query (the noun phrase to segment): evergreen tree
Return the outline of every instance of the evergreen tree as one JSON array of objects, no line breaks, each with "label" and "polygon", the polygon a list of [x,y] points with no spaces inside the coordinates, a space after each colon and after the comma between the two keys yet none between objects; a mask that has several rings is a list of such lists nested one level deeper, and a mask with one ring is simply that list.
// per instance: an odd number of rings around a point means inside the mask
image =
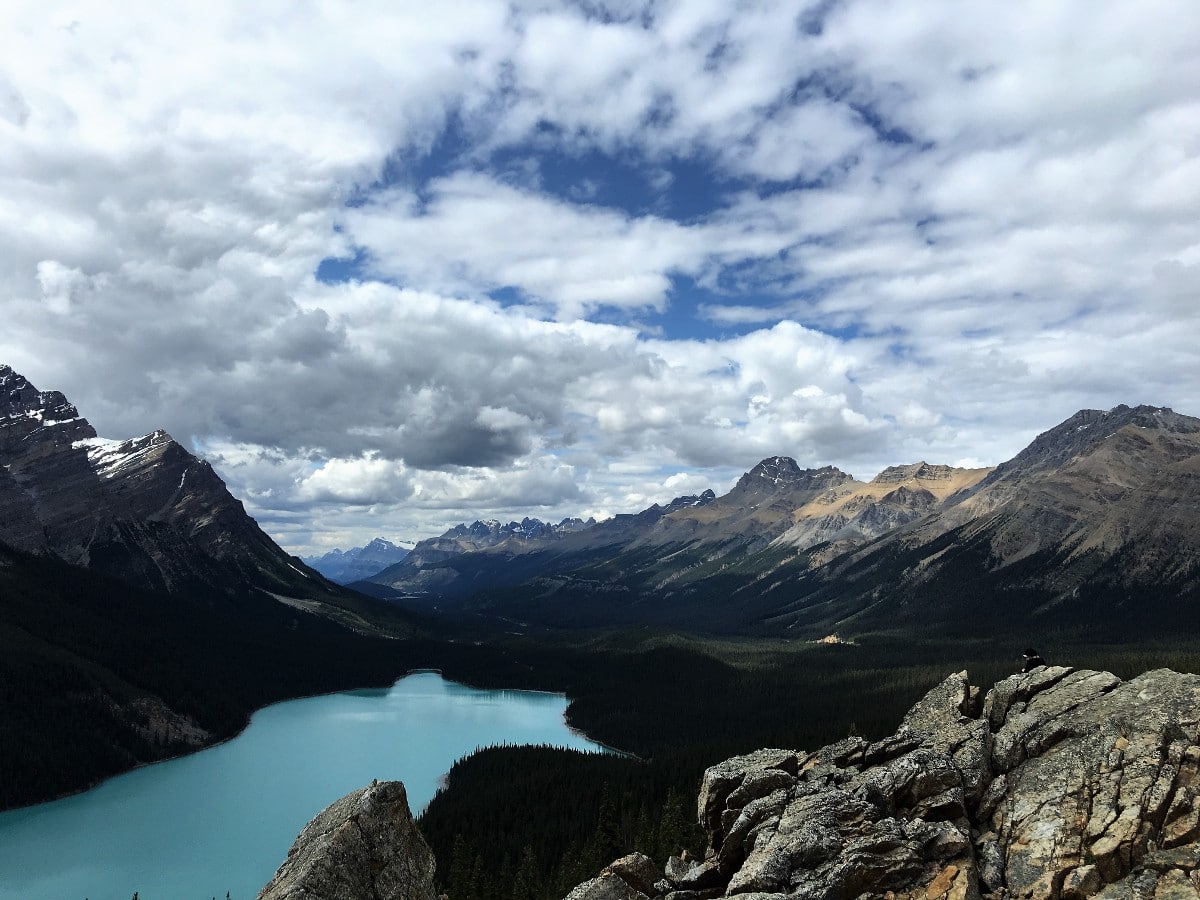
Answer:
[{"label": "evergreen tree", "polygon": [[602,791],[595,838],[594,851],[598,862],[602,866],[620,856],[623,848],[618,810],[611,785],[606,782]]},{"label": "evergreen tree", "polygon": [[512,885],[510,893],[511,900],[539,900],[543,893],[542,886],[542,881],[532,846],[527,844],[523,850],[520,863],[512,880]]}]

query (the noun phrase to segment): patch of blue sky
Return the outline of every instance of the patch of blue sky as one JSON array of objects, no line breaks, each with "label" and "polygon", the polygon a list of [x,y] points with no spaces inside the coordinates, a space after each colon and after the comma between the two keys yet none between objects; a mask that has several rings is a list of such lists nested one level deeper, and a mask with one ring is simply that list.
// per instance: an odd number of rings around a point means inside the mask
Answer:
[{"label": "patch of blue sky", "polygon": [[523,292],[516,288],[511,286],[505,286],[489,291],[488,294],[489,298],[499,303],[502,307],[520,306],[528,303],[528,299]]},{"label": "patch of blue sky", "polygon": [[579,148],[565,142],[533,142],[500,149],[493,153],[487,163],[487,168],[524,188],[574,204],[597,206],[620,211],[631,218],[651,215],[674,220],[684,224],[703,220],[725,208],[731,196],[749,186],[746,181],[726,176],[713,159],[704,157],[655,159],[644,156],[635,148],[614,152],[594,147]]},{"label": "patch of blue sky", "polygon": [[[669,303],[663,312],[644,316],[644,322],[660,329],[664,335],[674,339],[707,340],[721,340],[747,333],[770,324],[775,320],[786,317],[784,313],[773,315],[770,311],[779,304],[779,297],[755,292],[739,292],[732,295],[725,291],[712,289],[683,274],[673,274],[671,278],[671,288],[668,295]],[[744,319],[716,317],[710,314],[711,308],[730,306],[753,307],[766,311],[764,316],[754,315]]]},{"label": "patch of blue sky", "polygon": [[371,277],[366,270],[367,257],[362,248],[357,248],[353,256],[344,258],[328,257],[321,260],[317,267],[315,275],[317,280],[326,284],[339,284],[357,280],[366,280]]}]

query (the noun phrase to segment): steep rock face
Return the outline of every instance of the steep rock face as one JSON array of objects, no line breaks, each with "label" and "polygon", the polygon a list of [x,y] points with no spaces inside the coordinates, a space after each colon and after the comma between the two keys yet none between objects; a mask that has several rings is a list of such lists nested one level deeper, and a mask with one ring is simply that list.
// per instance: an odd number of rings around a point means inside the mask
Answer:
[{"label": "steep rock face", "polygon": [[414,824],[402,782],[378,782],[343,797],[322,811],[302,830],[273,879],[260,892],[257,900],[348,900],[353,897],[375,900],[436,900],[433,880],[435,866],[433,856]]},{"label": "steep rock face", "polygon": [[1110,673],[1044,666],[1000,682],[983,698],[962,673],[950,676],[910,710],[896,734],[875,743],[852,737],[812,753],[768,749],[726,761],[706,771],[698,799],[698,816],[711,841],[705,860],[691,864],[671,859],[663,878],[646,896],[678,900],[730,896],[752,900],[839,900],[843,898],[1051,898],[1200,898],[1200,676],[1157,670],[1124,683]]},{"label": "steep rock face", "polygon": [[787,457],[772,457],[762,461],[742,476],[730,491],[701,507],[680,510],[662,520],[647,538],[648,543],[665,544],[698,541],[704,544],[718,544],[734,541],[743,552],[762,547],[788,529],[795,511],[821,497],[844,490],[847,485],[858,484],[853,477],[832,466],[815,469],[801,469],[794,459]]},{"label": "steep rock face", "polygon": [[54,555],[71,564],[84,566],[149,587],[173,589],[188,584],[223,586],[248,582],[285,593],[299,585],[319,584],[320,578],[296,565],[252,520],[206,461],[198,460],[162,430],[125,441],[99,439],[95,430],[58,391],[40,391],[8,366],[0,366],[0,541],[26,551]]},{"label": "steep rock face", "polygon": [[[926,542],[953,528],[966,525],[964,536],[986,541],[997,564],[1006,566],[1041,550],[1059,550],[1075,556],[1094,549],[1108,554],[1131,544],[1156,558],[1147,565],[1162,575],[1186,575],[1200,560],[1200,531],[1193,505],[1200,497],[1200,420],[1164,408],[1119,406],[1109,411],[1084,410],[1035,439],[1030,445],[944,509],[938,519],[915,533],[917,541]],[[1167,549],[1174,550],[1174,559],[1163,558]]]},{"label": "steep rock face", "polygon": [[774,541],[776,545],[803,549],[825,542],[841,542],[846,546],[879,536],[914,521],[934,511],[951,496],[971,488],[993,470],[989,469],[966,469],[931,464],[923,462],[887,468],[866,485],[856,481],[844,483],[798,508],[792,515],[793,524]]}]

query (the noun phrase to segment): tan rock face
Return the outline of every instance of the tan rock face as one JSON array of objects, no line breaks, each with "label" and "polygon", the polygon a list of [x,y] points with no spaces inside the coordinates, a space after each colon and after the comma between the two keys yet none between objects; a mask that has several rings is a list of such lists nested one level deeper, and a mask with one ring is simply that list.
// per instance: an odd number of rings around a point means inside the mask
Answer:
[{"label": "tan rock face", "polygon": [[916,520],[933,511],[953,495],[976,485],[991,472],[990,468],[964,469],[920,463],[888,468],[867,484],[852,480],[840,484],[794,510],[791,515],[792,525],[776,539],[776,544],[800,548],[807,548],[826,541],[848,541],[855,543],[881,535]]},{"label": "tan rock face", "polygon": [[417,830],[411,816],[402,782],[379,782],[343,797],[318,814],[301,832],[272,881],[259,892],[258,900],[351,900],[358,897],[373,900],[435,900],[433,855]]},{"label": "tan rock face", "polygon": [[852,737],[811,754],[771,749],[731,759],[707,770],[698,799],[698,817],[711,838],[707,859],[688,868],[673,859],[654,897],[719,896],[800,900],[1043,898],[1200,898],[1200,676],[1158,670],[1124,683],[1109,673],[1044,666],[998,683],[982,698],[963,672],[950,676],[910,710],[896,734],[874,744]]}]

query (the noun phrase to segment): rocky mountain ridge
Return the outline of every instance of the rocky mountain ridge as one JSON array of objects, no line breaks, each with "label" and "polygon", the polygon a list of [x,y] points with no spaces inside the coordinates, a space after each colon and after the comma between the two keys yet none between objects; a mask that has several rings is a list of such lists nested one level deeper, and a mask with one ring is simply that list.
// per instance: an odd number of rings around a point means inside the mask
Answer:
[{"label": "rocky mountain ridge", "polygon": [[792,512],[793,525],[776,538],[776,545],[805,549],[827,542],[847,547],[885,534],[935,511],[957,494],[969,490],[993,470],[987,468],[965,469],[922,462],[887,468],[868,483],[851,482],[816,498]]},{"label": "rocky mountain ridge", "polygon": [[1200,420],[1162,408],[1119,406],[1107,412],[1084,410],[1039,436],[1017,456],[995,469],[961,469],[921,462],[889,468],[865,484],[832,467],[805,470],[788,457],[770,457],[745,474],[728,494],[609,520],[553,543],[502,544],[453,557],[391,583],[400,590],[437,596],[445,610],[551,627],[651,624],[718,632],[820,636],[891,628],[1021,630],[1040,624],[1116,634],[1155,628],[1196,630],[1195,603],[1200,591]]},{"label": "rocky mountain ridge", "polygon": [[[703,900],[733,896],[746,900],[1078,900],[1089,897],[1156,900],[1200,897],[1200,675],[1154,670],[1126,682],[1107,672],[1048,666],[1002,679],[985,693],[962,672],[950,675],[909,710],[895,733],[876,742],[852,736],[813,752],[771,748],[726,760],[706,770],[697,799],[697,816],[709,839],[704,858],[673,857],[660,864],[639,853],[621,858],[570,892],[565,900]],[[335,898],[342,884],[383,868],[379,837],[399,826],[409,844],[407,809],[359,821],[347,845],[314,869],[338,873],[335,879],[292,881],[293,894],[281,893],[279,874],[261,897]],[[322,858],[325,835],[348,830],[346,812],[366,794],[361,792],[337,803],[306,828],[288,860]],[[381,899],[434,896],[425,852],[412,852],[411,878],[371,894]]]},{"label": "rocky mountain ridge", "polygon": [[319,556],[301,557],[304,563],[332,581],[341,584],[348,584],[371,577],[384,569],[402,561],[410,551],[379,536],[364,546],[347,550],[335,549]]},{"label": "rocky mountain ridge", "polygon": [[437,536],[418,542],[408,556],[408,568],[417,568],[444,561],[460,554],[491,548],[511,540],[522,542],[548,540],[581,531],[596,524],[594,519],[565,518],[555,525],[533,518],[525,517],[520,522],[512,521],[505,523],[492,519],[459,524]]},{"label": "rocky mountain ridge", "polygon": [[207,462],[194,456],[162,430],[126,440],[105,440],[59,391],[41,391],[9,366],[0,365],[0,543],[24,552],[48,556],[152,590],[235,593],[250,588],[362,627],[362,620],[344,608],[346,599],[324,579],[278,547],[247,513]]},{"label": "rocky mountain ridge", "polygon": [[763,460],[742,476],[729,492],[720,496],[710,489],[699,494],[678,497],[664,505],[656,504],[636,514],[620,514],[602,522],[570,520],[574,527],[515,535],[493,527],[459,525],[438,538],[421,542],[405,561],[368,579],[404,593],[455,596],[499,585],[514,584],[527,577],[555,575],[622,556],[621,568],[658,567],[661,560],[680,554],[684,567],[698,569],[696,556],[708,562],[746,557],[776,544],[798,550],[837,539],[851,547],[922,515],[952,493],[974,483],[990,470],[965,470],[922,463],[885,470],[873,483],[862,483],[833,466],[805,470],[792,458],[779,456]]},{"label": "rocky mountain ridge", "polygon": [[981,628],[1002,627],[1007,619],[1053,627],[1066,622],[1106,628],[1114,635],[1150,628],[1194,630],[1200,583],[1200,420],[1165,409],[1121,406],[1107,412],[1085,410],[1039,436],[1026,449],[973,486],[955,493],[934,512],[871,542],[831,557],[816,555],[785,568],[764,593],[747,584],[734,589],[752,593],[773,622],[788,628],[866,627],[873,621],[973,621]]}]

